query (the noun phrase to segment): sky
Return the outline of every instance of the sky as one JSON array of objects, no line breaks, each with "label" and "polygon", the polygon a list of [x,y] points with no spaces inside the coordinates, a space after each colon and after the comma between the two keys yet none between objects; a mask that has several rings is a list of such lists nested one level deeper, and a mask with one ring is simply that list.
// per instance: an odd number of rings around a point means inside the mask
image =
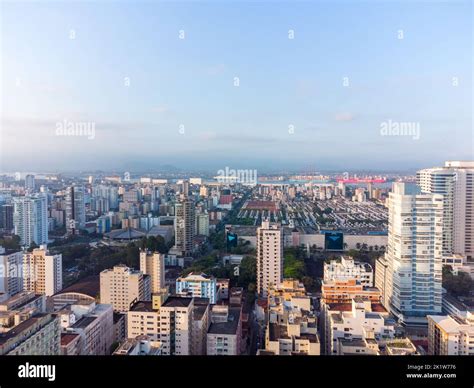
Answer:
[{"label": "sky", "polygon": [[[0,171],[153,170],[166,165],[182,168],[222,169],[226,167],[264,170],[411,170],[439,165],[450,159],[473,160],[473,6],[471,1],[309,1],[305,2],[283,1],[146,1],[6,2],[0,3],[1,100]],[[90,131],[85,134],[70,131],[82,126]],[[402,136],[396,128],[409,128]]]}]

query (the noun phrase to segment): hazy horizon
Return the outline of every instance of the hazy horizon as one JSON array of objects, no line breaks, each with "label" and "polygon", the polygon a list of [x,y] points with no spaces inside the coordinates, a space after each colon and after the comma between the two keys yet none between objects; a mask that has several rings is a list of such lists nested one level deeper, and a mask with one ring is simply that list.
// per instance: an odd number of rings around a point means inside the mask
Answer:
[{"label": "hazy horizon", "polygon": [[[43,2],[1,3],[1,94],[0,171],[82,171],[86,170],[147,171],[165,165],[186,169],[252,168],[263,172],[280,170],[309,171],[409,171],[442,165],[445,160],[473,160],[472,81],[472,3],[468,1],[415,3],[327,2],[235,2],[224,4],[213,2],[167,2],[67,3]],[[412,132],[401,135],[390,131],[406,125]],[[78,135],[77,127],[88,129]]]}]

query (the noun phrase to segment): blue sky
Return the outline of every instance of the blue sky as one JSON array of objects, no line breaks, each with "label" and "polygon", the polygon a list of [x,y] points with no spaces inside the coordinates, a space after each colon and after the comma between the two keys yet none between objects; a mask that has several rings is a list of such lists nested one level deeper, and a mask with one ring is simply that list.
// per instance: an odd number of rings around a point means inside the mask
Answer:
[{"label": "blue sky", "polygon": [[[127,170],[150,169],[166,164],[182,167],[208,168],[307,169],[414,169],[440,164],[446,159],[472,159],[473,147],[472,129],[473,14],[471,2],[360,2],[356,1],[264,2],[128,2],[7,2],[1,4],[2,101],[1,168],[5,170],[61,170],[110,169]],[[385,121],[417,123],[420,129],[419,140],[409,136],[381,136],[380,125]],[[65,121],[94,123],[94,140],[83,136],[56,136],[56,124]],[[294,39],[288,39],[288,30],[294,30]],[[239,78],[239,86],[234,86],[235,77]],[[349,86],[342,84],[346,76]],[[185,38],[179,39],[181,29]]]}]

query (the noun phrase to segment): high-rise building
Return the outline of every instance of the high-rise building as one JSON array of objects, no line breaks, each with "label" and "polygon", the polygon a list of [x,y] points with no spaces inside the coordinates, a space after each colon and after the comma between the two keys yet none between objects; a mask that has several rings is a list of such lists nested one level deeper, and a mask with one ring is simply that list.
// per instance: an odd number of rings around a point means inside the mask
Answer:
[{"label": "high-rise building", "polygon": [[393,183],[393,190],[389,195],[388,205],[389,215],[388,246],[386,255],[389,271],[385,292],[389,292],[389,301],[391,312],[404,322],[415,324],[426,324],[426,315],[440,313],[442,304],[442,234],[443,196],[436,194],[408,194],[404,183]]},{"label": "high-rise building", "polygon": [[110,269],[105,270],[100,273],[100,299],[101,303],[113,305],[114,310],[121,312],[125,312],[129,310],[131,304],[137,301],[150,301],[150,289],[145,276],[149,280],[148,276],[139,271],[134,270],[124,265],[118,265]]},{"label": "high-rise building", "polygon": [[268,221],[263,221],[261,226],[257,230],[257,291],[261,296],[266,297],[271,286],[275,286],[282,282],[283,276],[283,246],[282,229],[278,224],[274,223],[272,224]]},{"label": "high-rise building", "polygon": [[182,185],[182,193],[185,199],[189,197],[189,181],[187,180],[183,180]]},{"label": "high-rise building", "polygon": [[5,204],[0,207],[0,229],[1,229],[9,233],[13,231],[14,227],[13,218],[14,210],[14,206],[11,204]]},{"label": "high-rise building", "polygon": [[84,228],[86,220],[85,213],[85,205],[84,188],[81,186],[76,186],[72,185],[66,189],[66,226],[68,233],[72,234],[76,234],[80,229]]},{"label": "high-rise building", "polygon": [[465,255],[469,258],[474,258],[474,204],[473,200],[474,192],[474,161],[447,161],[443,167],[425,169],[418,171],[417,176],[418,185],[423,193],[443,194],[443,254],[449,254],[453,253]]},{"label": "high-rise building", "polygon": [[48,221],[47,198],[44,194],[39,194],[34,196],[27,196],[13,199],[14,207],[13,222],[14,220],[14,233],[20,237],[21,245],[30,246],[33,242],[38,245],[45,244],[48,242]]},{"label": "high-rise building", "polygon": [[11,296],[21,292],[23,289],[23,275],[22,271],[23,257],[23,253],[20,251],[14,251],[8,252],[0,245],[0,266],[3,270],[0,276],[0,293],[5,293]]},{"label": "high-rise building", "polygon": [[23,255],[23,290],[40,294],[45,294],[46,296],[50,296],[58,292],[62,289],[62,254],[50,254],[45,245],[41,247],[30,252],[25,252]]},{"label": "high-rise building", "polygon": [[35,189],[35,176],[30,174],[29,174],[25,176],[25,189],[29,191],[34,191]]},{"label": "high-rise building", "polygon": [[193,241],[195,234],[195,215],[194,202],[188,198],[184,198],[175,204],[175,245],[174,249],[181,254],[185,256],[191,255],[193,251]]},{"label": "high-rise building", "polygon": [[192,341],[193,315],[194,303],[193,298],[183,297],[174,297],[170,296],[159,309],[160,333],[160,340],[163,345],[163,354],[168,355],[190,355],[192,352]]},{"label": "high-rise building", "polygon": [[151,279],[151,293],[157,293],[161,292],[164,287],[165,289],[165,272],[164,255],[157,252],[150,252],[143,249],[140,253],[140,271],[144,274],[149,275]]},{"label": "high-rise building", "polygon": [[209,217],[208,213],[201,213],[196,215],[196,234],[198,235],[209,236]]}]

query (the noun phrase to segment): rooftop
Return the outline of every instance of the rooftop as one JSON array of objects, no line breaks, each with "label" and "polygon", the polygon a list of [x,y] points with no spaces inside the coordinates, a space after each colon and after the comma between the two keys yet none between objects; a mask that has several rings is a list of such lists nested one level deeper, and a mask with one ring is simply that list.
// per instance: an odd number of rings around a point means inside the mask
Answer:
[{"label": "rooftop", "polygon": [[73,325],[72,324],[71,328],[76,329],[84,329],[89,326],[92,322],[93,322],[98,318],[95,316],[85,316],[80,319]]},{"label": "rooftop", "polygon": [[240,319],[241,312],[240,308],[236,308],[230,307],[229,309],[228,322],[223,322],[213,323],[210,325],[208,333],[211,334],[225,334],[229,335],[236,334]]},{"label": "rooftop", "polygon": [[162,306],[163,307],[187,307],[193,302],[193,298],[188,297],[184,297],[170,296],[165,302]]},{"label": "rooftop", "polygon": [[153,312],[152,303],[151,301],[137,301],[130,309],[130,311],[139,312]]},{"label": "rooftop", "polygon": [[[44,313],[40,313],[22,322],[10,330],[4,333],[0,333],[0,345],[2,345],[12,338],[18,335],[27,330],[33,326],[40,321],[49,316],[54,317],[50,314]],[[52,321],[50,320],[48,323]]]},{"label": "rooftop", "polygon": [[61,346],[66,346],[74,340],[79,337],[79,334],[73,333],[61,333]]},{"label": "rooftop", "polygon": [[85,278],[75,283],[70,286],[63,289],[54,295],[58,295],[66,293],[78,293],[87,295],[91,297],[96,298],[100,293],[100,275],[94,275]]}]

